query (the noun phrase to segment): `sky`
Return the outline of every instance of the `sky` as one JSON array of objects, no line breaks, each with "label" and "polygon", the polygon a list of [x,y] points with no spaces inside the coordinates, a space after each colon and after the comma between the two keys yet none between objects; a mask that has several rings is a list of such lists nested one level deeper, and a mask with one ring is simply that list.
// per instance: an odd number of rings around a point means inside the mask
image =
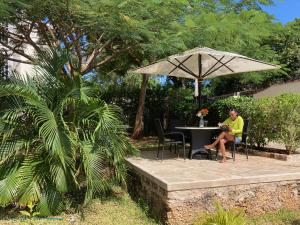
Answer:
[{"label": "sky", "polygon": [[288,22],[292,21],[296,18],[300,18],[300,0],[274,0],[275,4],[276,5],[272,6],[263,7],[264,11],[265,11],[275,16],[275,20],[284,24]]}]

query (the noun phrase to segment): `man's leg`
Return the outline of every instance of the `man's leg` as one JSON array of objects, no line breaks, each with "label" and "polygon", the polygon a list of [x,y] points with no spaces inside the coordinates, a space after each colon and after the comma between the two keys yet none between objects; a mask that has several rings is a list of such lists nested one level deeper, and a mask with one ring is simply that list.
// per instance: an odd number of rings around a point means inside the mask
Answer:
[{"label": "man's leg", "polygon": [[220,161],[221,163],[226,162],[226,150],[225,145],[227,141],[226,139],[221,139],[219,142],[219,146],[222,156],[222,160]]},{"label": "man's leg", "polygon": [[221,139],[225,138],[225,137],[227,133],[224,132],[223,131],[213,143],[208,145],[204,145],[204,148],[208,149],[212,149],[213,148],[219,143]]},{"label": "man's leg", "polygon": [[233,141],[235,140],[235,136],[227,133],[225,133],[225,138],[220,140],[219,142],[220,144],[219,143],[221,153],[222,155],[222,160],[220,161],[221,163],[226,162],[226,150],[225,145],[227,141]]}]

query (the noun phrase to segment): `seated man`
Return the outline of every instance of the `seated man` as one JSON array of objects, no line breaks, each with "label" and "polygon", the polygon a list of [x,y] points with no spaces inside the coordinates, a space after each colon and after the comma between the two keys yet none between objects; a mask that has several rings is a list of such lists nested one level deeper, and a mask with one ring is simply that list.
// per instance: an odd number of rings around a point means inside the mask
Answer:
[{"label": "seated man", "polygon": [[222,125],[224,125],[228,126],[228,129],[226,129],[220,134],[216,140],[216,141],[209,145],[207,145],[203,146],[207,149],[210,149],[215,148],[218,143],[219,147],[223,157],[221,161],[220,160],[221,163],[226,162],[226,156],[225,143],[228,141],[233,141],[237,143],[241,142],[243,129],[244,123],[244,121],[242,117],[238,115],[238,113],[235,109],[231,109],[229,112],[230,117],[224,121]]}]

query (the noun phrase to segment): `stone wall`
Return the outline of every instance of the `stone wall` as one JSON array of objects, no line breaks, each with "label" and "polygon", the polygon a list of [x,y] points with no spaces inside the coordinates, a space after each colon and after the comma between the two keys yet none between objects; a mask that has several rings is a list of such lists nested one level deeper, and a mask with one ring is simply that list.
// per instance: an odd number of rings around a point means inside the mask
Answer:
[{"label": "stone wall", "polygon": [[236,208],[242,208],[249,216],[260,215],[269,212],[273,212],[283,208],[294,210],[298,209],[299,205],[299,196],[298,196],[300,185],[296,181],[280,182],[266,183],[242,185],[213,188],[198,189],[178,191],[168,192],[168,205],[170,209],[167,216],[169,224],[189,224],[197,217],[197,213],[204,212],[214,212],[215,201],[220,202],[225,209]]},{"label": "stone wall", "polygon": [[149,204],[150,210],[150,214],[154,217],[167,224],[190,224],[200,213],[207,212],[213,212],[216,200],[226,209],[233,208],[242,208],[249,216],[260,215],[269,212],[273,212],[283,208],[294,210],[298,209],[299,205],[300,185],[300,181],[286,181],[266,183],[239,185],[222,187],[206,188],[187,190],[170,191],[168,192],[147,176],[132,170],[130,174],[130,180],[128,188],[134,199],[142,198]]},{"label": "stone wall", "polygon": [[128,185],[128,189],[129,193],[131,196],[135,201],[139,201],[141,200],[146,201],[149,206],[150,210],[149,212],[151,216],[160,221],[166,221],[168,220],[167,216],[167,212],[171,210],[168,208],[167,197],[167,191],[151,180],[145,176],[139,173],[137,173],[131,170],[129,174]]}]

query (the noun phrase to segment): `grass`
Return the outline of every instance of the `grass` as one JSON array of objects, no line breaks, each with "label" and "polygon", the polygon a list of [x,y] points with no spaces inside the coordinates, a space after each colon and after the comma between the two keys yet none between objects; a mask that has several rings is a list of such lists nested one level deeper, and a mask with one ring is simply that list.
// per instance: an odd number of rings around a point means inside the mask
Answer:
[{"label": "grass", "polygon": [[300,210],[296,211],[292,211],[284,210],[285,209],[281,210],[276,213],[268,214],[254,218],[251,219],[249,225],[300,225]]},{"label": "grass", "polygon": [[22,225],[26,224],[39,225],[71,225],[69,224],[83,225],[87,224],[92,225],[100,225],[98,224],[113,225],[158,225],[158,223],[148,217],[147,208],[143,202],[141,202],[138,204],[133,201],[128,194],[123,191],[118,194],[118,196],[108,198],[104,200],[96,199],[89,205],[80,212],[67,214],[63,214],[59,216],[42,219],[32,219],[32,220],[23,218],[18,215],[18,212],[2,212],[0,215],[0,225]]},{"label": "grass", "polygon": [[[89,205],[79,212],[75,213],[73,208],[68,210],[71,213],[66,213],[59,216],[40,219],[27,219],[20,216],[19,212],[11,210],[0,210],[0,224],[3,225],[46,225],[71,225],[69,224],[83,225],[87,224],[92,225],[97,225],[101,224],[110,225],[160,225],[148,216],[149,207],[142,201],[137,202],[139,203],[134,202],[126,192],[121,190],[118,190],[113,197],[110,197],[106,199],[96,199]],[[300,211],[294,211],[282,210],[276,213],[272,213],[254,218],[247,218],[247,225],[300,225]],[[201,218],[194,224],[202,225],[201,221],[205,222]]]},{"label": "grass", "polygon": [[144,137],[141,139],[137,139],[139,140],[132,139],[130,140],[133,145],[138,149],[142,151],[152,150],[156,150],[157,148],[158,142],[157,137],[153,137],[152,136],[148,137]]},{"label": "grass", "polygon": [[[245,217],[244,218],[245,223],[237,222],[240,220],[236,220],[237,219],[242,219],[235,213],[238,211],[232,211],[234,210],[219,213],[215,214],[201,214],[198,219],[194,221],[193,225],[207,225],[205,224],[214,225],[234,225],[238,224],[255,225],[300,225],[300,210],[296,211],[291,211],[284,209],[281,210],[275,213],[271,213],[256,217],[255,218]],[[236,222],[232,220],[235,217]]]}]

